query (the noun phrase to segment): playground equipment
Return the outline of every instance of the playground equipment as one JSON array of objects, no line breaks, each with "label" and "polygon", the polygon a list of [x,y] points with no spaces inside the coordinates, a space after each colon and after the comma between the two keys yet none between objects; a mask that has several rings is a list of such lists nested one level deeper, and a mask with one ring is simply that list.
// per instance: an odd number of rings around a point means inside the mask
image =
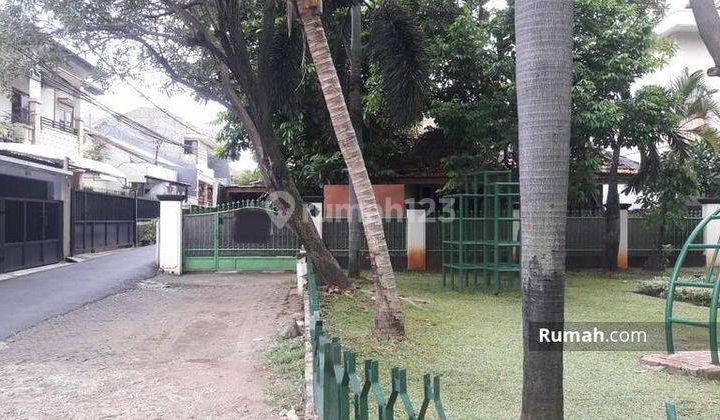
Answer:
[{"label": "playground equipment", "polygon": [[[673,271],[671,275],[666,293],[665,320],[665,336],[667,353],[674,353],[673,332],[672,328],[673,324],[680,324],[708,329],[709,335],[710,352],[712,364],[716,365],[720,364],[720,360],[718,356],[717,322],[718,299],[720,292],[720,267],[715,267],[720,251],[720,241],[714,244],[698,243],[697,239],[701,238],[706,227],[711,221],[720,220],[720,210],[716,210],[704,218],[691,233],[682,248],[677,258]],[[676,317],[673,316],[673,306],[677,287],[691,287],[712,289],[708,322]],[[681,268],[689,251],[694,250],[706,250],[714,249],[707,272],[702,281],[690,281],[679,278]]]},{"label": "playground equipment", "polygon": [[[445,196],[452,204],[447,207],[442,218],[442,255],[443,285],[455,289],[464,290],[470,287],[496,293],[503,289],[519,289],[519,256],[520,252],[519,227],[519,216],[513,211],[515,204],[519,203],[519,183],[513,182],[510,171],[485,171],[467,174],[462,177],[461,192]],[[469,283],[470,273],[473,277],[472,285]],[[482,273],[482,284],[478,281]]]}]

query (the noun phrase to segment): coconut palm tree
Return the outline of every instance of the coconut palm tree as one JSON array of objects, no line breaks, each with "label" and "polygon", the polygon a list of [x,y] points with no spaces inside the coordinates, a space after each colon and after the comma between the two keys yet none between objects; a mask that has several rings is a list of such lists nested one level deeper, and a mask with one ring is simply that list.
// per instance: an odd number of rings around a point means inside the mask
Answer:
[{"label": "coconut palm tree", "polygon": [[699,33],[715,64],[715,66],[708,69],[706,73],[710,76],[720,76],[720,31],[717,29],[720,28],[720,16],[715,0],[690,0],[690,4],[696,21]]},{"label": "coconut palm tree", "polygon": [[374,328],[376,335],[384,337],[404,337],[404,325],[401,306],[396,291],[395,279],[382,224],[382,219],[361,151],[332,58],[320,17],[322,4],[319,0],[297,0],[296,5],[299,18],[302,23],[308,48],[310,52],[330,116],[331,122],[342,154],[348,170],[350,180],[359,206],[373,271],[373,280],[375,289]]},{"label": "coconut palm tree", "polygon": [[521,275],[522,280],[523,370],[522,418],[542,418],[555,419],[563,417],[563,361],[562,344],[550,345],[543,351],[536,351],[538,326],[561,327],[564,319],[565,232],[569,167],[570,133],[571,120],[570,107],[572,44],[572,0],[516,0],[515,5],[516,57],[516,79],[517,87],[522,245]]}]

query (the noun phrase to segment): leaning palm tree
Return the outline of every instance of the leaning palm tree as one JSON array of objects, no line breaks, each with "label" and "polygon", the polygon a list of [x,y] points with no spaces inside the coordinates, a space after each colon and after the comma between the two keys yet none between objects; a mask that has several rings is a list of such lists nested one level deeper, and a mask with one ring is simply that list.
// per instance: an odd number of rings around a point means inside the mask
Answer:
[{"label": "leaning palm tree", "polygon": [[396,291],[396,284],[379,209],[345,100],[320,17],[322,10],[322,2],[318,0],[296,0],[296,8],[305,33],[306,40],[330,116],[331,123],[347,168],[354,192],[357,198],[373,270],[373,279],[375,291],[374,318],[376,335],[383,337],[404,337],[404,325],[401,306]]},{"label": "leaning palm tree", "polygon": [[558,419],[563,417],[563,363],[562,342],[538,349],[538,328],[544,325],[550,328],[562,327],[564,320],[565,235],[568,184],[571,116],[570,109],[572,42],[572,0],[516,0],[515,6],[516,54],[516,82],[517,88],[522,246],[521,274],[522,278],[523,371],[522,418]]}]

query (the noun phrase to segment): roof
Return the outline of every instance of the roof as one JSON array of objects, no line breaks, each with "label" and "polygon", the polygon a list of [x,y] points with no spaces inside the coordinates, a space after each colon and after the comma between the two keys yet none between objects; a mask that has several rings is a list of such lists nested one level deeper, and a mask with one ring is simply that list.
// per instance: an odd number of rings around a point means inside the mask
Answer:
[{"label": "roof", "polygon": [[[637,162],[628,158],[621,156],[619,161],[618,174],[631,176],[637,174],[640,167],[640,164]],[[609,173],[611,162],[609,158],[606,158],[598,174],[603,175],[608,175]]]},{"label": "roof", "polygon": [[40,145],[21,143],[11,143],[5,142],[0,144],[0,153],[10,156],[14,156],[22,158],[28,158],[32,161],[41,161],[50,162],[57,165],[64,165],[66,159],[70,167],[93,173],[125,179],[126,175],[113,166],[106,163],[85,158],[80,156],[68,154],[64,152],[46,145]]}]

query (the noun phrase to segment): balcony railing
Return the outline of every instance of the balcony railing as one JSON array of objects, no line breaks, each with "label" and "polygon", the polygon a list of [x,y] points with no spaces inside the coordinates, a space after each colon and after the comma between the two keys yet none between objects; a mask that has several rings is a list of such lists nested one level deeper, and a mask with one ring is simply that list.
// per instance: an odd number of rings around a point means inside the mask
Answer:
[{"label": "balcony railing", "polygon": [[78,133],[77,129],[72,126],[72,124],[64,123],[66,122],[56,121],[45,117],[41,117],[41,125],[44,127],[50,127],[62,131],[72,134],[77,135]]},{"label": "balcony railing", "polygon": [[29,114],[29,110],[27,109],[17,109],[12,111],[11,116],[11,122],[14,123],[30,124]]}]

